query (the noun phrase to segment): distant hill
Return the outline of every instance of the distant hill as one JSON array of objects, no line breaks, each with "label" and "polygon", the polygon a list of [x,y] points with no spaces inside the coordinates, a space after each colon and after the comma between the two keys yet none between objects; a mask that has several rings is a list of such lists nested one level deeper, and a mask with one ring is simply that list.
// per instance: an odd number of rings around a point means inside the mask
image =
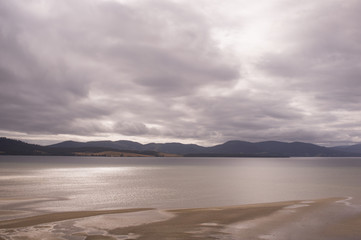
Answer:
[{"label": "distant hill", "polygon": [[350,153],[354,153],[361,154],[361,144],[354,144],[356,145],[345,146],[341,146],[333,147],[332,149],[339,151],[347,152]]},{"label": "distant hill", "polygon": [[346,156],[350,155],[341,151],[335,150],[325,147],[313,144],[301,142],[296,142],[288,143],[273,141],[268,141],[266,142],[261,142],[256,144],[266,151],[276,153],[280,153],[291,156],[305,157],[318,156],[330,157],[341,156]]},{"label": "distant hill", "polygon": [[254,143],[235,140],[209,147],[205,147],[194,144],[170,143],[155,143],[143,144],[136,142],[122,140],[120,141],[99,141],[83,142],[67,141],[47,146],[43,146],[25,143],[20,141],[4,138],[0,138],[0,154],[15,155],[70,155],[93,156],[181,156],[208,157],[313,157],[317,156],[328,157],[342,157],[361,156],[361,144],[350,146],[342,146],[329,148],[308,143],[298,142],[294,142],[290,143],[274,141],[269,141]]},{"label": "distant hill", "polygon": [[128,141],[120,140],[122,141],[97,141],[83,142],[67,141],[47,146],[47,147],[58,148],[70,148],[89,147],[99,147],[115,149],[122,150],[130,150],[143,151],[144,149],[142,144],[136,142]]},{"label": "distant hill", "polygon": [[346,156],[361,156],[361,152],[349,152],[333,148],[329,148],[308,143],[298,142],[289,143],[276,141],[269,141],[254,143],[243,141],[233,140],[225,143],[209,147],[205,147],[194,144],[170,143],[159,143],[141,144],[136,142],[126,141],[97,141],[83,143],[75,142],[64,142],[48,146],[51,147],[64,147],[97,146],[110,147],[119,150],[129,149],[139,151],[151,151],[190,156],[258,156],[262,157],[273,156],[277,156],[284,157],[288,156],[293,157],[305,157],[322,156],[327,157]]},{"label": "distant hill", "polygon": [[193,153],[203,153],[207,152],[207,148],[195,144],[191,144],[171,143],[150,143],[150,144],[143,145],[145,149],[150,150],[161,152],[172,153],[184,155],[184,154]]},{"label": "distant hill", "polygon": [[257,146],[257,144],[249,142],[233,140],[234,141],[229,141],[225,143],[211,147],[207,148],[209,153],[220,154],[249,154],[264,153],[265,151]]},{"label": "distant hill", "polygon": [[267,156],[267,155],[274,156],[306,157],[321,156],[327,157],[340,156],[349,156],[353,154],[351,154],[336,150],[308,143],[298,142],[287,143],[283,142],[272,141],[253,143],[242,141],[230,141],[223,144],[212,147],[209,150],[213,153],[241,154],[257,154]]},{"label": "distant hill", "polygon": [[108,145],[103,142],[97,143],[91,142],[87,143],[83,143],[71,141],[68,141],[48,146],[42,146],[33,144],[29,144],[21,141],[5,138],[0,138],[0,155],[46,155],[69,156],[144,156],[167,156],[167,154],[146,150],[142,151],[132,150],[122,149],[124,150],[119,150],[115,148],[107,147],[112,145],[110,144]]},{"label": "distant hill", "polygon": [[2,137],[0,139],[0,154],[5,155],[40,155],[44,153],[46,149],[47,148],[39,145],[31,144],[30,144],[17,140],[9,139]]},{"label": "distant hill", "polygon": [[178,154],[182,155],[190,153],[204,153],[206,148],[193,144],[169,143],[152,143],[144,145],[136,142],[122,140],[120,141],[103,141],[81,142],[67,141],[56,144],[50,145],[47,147],[57,148],[84,147],[86,146],[99,147],[99,146],[111,148],[119,150],[149,151],[160,152],[172,154]]}]

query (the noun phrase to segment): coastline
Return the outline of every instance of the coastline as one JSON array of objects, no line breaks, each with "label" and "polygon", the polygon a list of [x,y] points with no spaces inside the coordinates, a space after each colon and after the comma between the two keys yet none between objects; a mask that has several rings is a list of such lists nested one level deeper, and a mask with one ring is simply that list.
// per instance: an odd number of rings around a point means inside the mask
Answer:
[{"label": "coastline", "polygon": [[253,204],[223,207],[161,210],[149,208],[127,209],[92,211],[52,213],[36,216],[0,221],[0,240],[7,239],[67,239],[104,240],[135,239],[143,240],[170,239],[259,239],[267,240],[296,239],[352,239],[361,238],[361,211],[345,203],[343,198],[330,198],[315,200],[302,200],[282,202]]},{"label": "coastline", "polygon": [[68,220],[96,216],[100,215],[113,214],[125,213],[141,211],[152,210],[152,208],[136,208],[134,209],[123,209],[111,210],[89,211],[84,211],[64,212],[52,213],[34,216],[16,219],[6,220],[0,221],[0,229],[13,228],[20,228],[43,224]]}]

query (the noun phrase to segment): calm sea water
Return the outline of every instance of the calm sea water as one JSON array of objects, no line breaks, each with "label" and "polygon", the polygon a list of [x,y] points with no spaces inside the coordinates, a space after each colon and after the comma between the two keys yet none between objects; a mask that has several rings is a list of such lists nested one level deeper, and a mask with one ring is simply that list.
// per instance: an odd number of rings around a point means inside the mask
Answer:
[{"label": "calm sea water", "polygon": [[204,207],[233,205],[291,200],[324,198],[333,197],[353,197],[354,203],[361,204],[361,158],[206,158],[113,158],[91,157],[0,156],[0,206],[2,210],[39,211],[57,211],[124,208],[141,207],[174,208]]}]

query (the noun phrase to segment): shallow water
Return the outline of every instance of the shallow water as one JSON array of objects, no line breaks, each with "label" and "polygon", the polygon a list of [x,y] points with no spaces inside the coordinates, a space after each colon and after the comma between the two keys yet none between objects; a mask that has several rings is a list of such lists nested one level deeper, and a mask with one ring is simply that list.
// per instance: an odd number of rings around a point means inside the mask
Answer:
[{"label": "shallow water", "polygon": [[[11,214],[25,215],[31,212],[108,209],[142,207],[169,208],[186,208],[237,205],[251,203],[272,202],[290,200],[327,198],[332,197],[353,197],[352,202],[361,204],[361,158],[122,158],[76,157],[19,156],[0,156],[0,210],[17,210]],[[9,217],[4,211],[0,218],[5,219]]]}]

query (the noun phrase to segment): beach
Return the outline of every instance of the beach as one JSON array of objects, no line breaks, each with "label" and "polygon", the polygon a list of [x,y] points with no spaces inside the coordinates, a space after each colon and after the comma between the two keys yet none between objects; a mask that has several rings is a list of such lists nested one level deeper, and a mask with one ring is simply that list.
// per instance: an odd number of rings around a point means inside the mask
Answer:
[{"label": "beach", "polygon": [[288,159],[281,158],[265,159],[236,159],[224,158],[214,159],[192,158],[146,158],[131,159],[113,158],[27,157],[0,158],[0,240],[116,240],[137,239],[141,240],[178,239],[194,240],[211,239],[230,240],[234,239],[249,240],[361,240],[361,195],[359,183],[361,182],[361,159],[326,158]]},{"label": "beach", "polygon": [[361,239],[361,211],[354,206],[349,205],[345,198],[331,198],[327,199],[289,201],[283,202],[252,204],[236,206],[203,208],[173,209],[162,209],[146,208],[91,211],[86,211],[51,213],[28,217],[0,221],[0,240],[8,239],[12,240],[19,239],[52,239],[57,240],[63,239],[106,240],[129,239],[149,240],[164,239],[186,239],[190,240],[209,239],[261,239],[265,240],[298,239]]}]

